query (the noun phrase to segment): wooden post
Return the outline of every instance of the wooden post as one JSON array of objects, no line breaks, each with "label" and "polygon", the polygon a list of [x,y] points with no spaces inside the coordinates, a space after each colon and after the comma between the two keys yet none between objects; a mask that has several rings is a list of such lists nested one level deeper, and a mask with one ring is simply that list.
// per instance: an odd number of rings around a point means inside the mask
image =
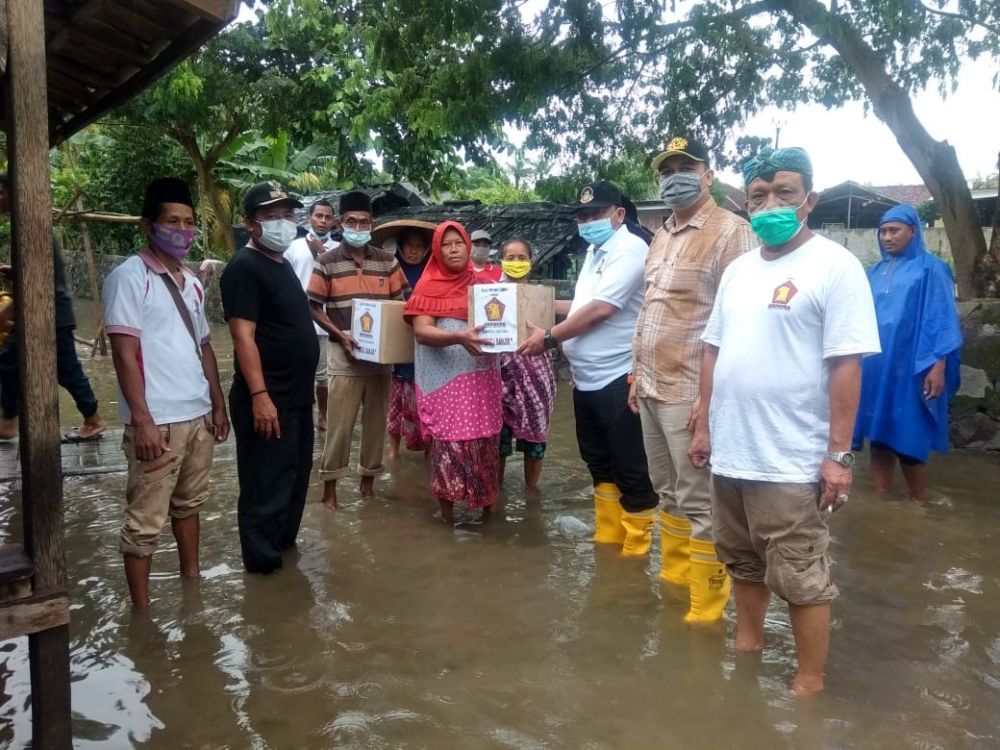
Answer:
[{"label": "wooden post", "polygon": [[[87,222],[82,220],[80,224],[91,289],[93,303],[95,308],[95,319],[97,323],[94,345],[91,356],[99,349],[102,356],[107,356],[108,352],[103,317],[103,313],[99,288]],[[82,200],[78,194],[76,202],[78,211],[83,212]]]},{"label": "wooden post", "polygon": [[[33,589],[37,593],[66,591],[66,569],[63,539],[62,487],[55,351],[48,114],[43,0],[19,0],[7,4],[9,33],[9,61],[5,85],[8,95],[9,150],[11,171],[12,245],[21,394],[20,452],[22,465],[22,495],[26,550],[34,565]],[[33,738],[34,748],[71,749],[69,650],[68,624],[29,635]]]}]

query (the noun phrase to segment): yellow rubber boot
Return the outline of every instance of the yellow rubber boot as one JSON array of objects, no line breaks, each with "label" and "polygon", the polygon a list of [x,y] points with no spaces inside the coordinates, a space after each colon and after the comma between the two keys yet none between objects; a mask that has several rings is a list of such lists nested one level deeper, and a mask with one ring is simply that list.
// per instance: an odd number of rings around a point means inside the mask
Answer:
[{"label": "yellow rubber boot", "polygon": [[684,619],[687,623],[713,623],[721,618],[730,595],[731,581],[722,562],[717,559],[715,546],[712,542],[691,538],[690,543],[690,609]]},{"label": "yellow rubber boot", "polygon": [[621,494],[617,486],[612,483],[598,483],[595,487],[594,493],[595,513],[595,530],[593,541],[599,543],[605,543],[621,545],[625,539],[625,530],[622,524],[622,508],[620,502]]},{"label": "yellow rubber boot", "polygon": [[625,530],[625,538],[622,548],[622,554],[628,556],[642,556],[648,554],[652,541],[652,531],[656,521],[655,510],[651,510],[634,513],[623,511],[621,522]]},{"label": "yellow rubber boot", "polygon": [[659,522],[662,558],[660,578],[668,582],[685,586],[689,584],[690,561],[690,545],[691,525],[688,519],[670,515],[662,509],[659,513]]}]

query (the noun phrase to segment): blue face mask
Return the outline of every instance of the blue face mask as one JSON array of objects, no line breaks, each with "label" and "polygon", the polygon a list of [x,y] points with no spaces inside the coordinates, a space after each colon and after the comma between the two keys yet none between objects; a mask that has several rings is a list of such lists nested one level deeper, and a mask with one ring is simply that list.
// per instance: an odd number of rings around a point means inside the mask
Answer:
[{"label": "blue face mask", "polygon": [[578,224],[578,231],[581,237],[587,242],[599,247],[609,240],[616,231],[612,226],[610,218],[605,218],[581,224]]},{"label": "blue face mask", "polygon": [[349,245],[353,247],[362,247],[369,243],[372,236],[371,232],[367,230],[363,231],[355,230],[344,228],[343,233],[343,239]]}]

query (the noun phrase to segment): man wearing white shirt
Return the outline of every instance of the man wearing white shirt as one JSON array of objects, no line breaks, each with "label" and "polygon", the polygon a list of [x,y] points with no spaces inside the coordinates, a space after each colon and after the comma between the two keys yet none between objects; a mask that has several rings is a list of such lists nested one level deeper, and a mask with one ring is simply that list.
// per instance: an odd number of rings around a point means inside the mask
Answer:
[{"label": "man wearing white shirt", "polygon": [[132,604],[139,609],[149,606],[148,586],[153,552],[168,515],[177,544],[182,578],[196,578],[199,574],[199,512],[208,495],[214,443],[224,441],[230,429],[204,307],[204,291],[195,274],[182,264],[196,234],[193,202],[186,183],[176,178],[162,178],[151,183],[146,189],[140,225],[148,241],[146,248],[114,269],[105,282],[103,293],[104,314],[119,386],[119,412],[124,425],[123,446],[128,465],[125,518],[119,540]]},{"label": "man wearing white shirt", "polygon": [[579,234],[590,244],[578,278],[572,303],[557,303],[558,313],[569,313],[566,319],[546,332],[532,325],[533,335],[518,349],[521,353],[536,354],[561,344],[571,367],[574,384],[574,409],[579,450],[594,480],[595,542],[621,545],[623,555],[638,556],[648,554],[658,498],[649,479],[640,419],[627,405],[633,358],[632,345],[636,323],[642,304],[647,243],[626,227],[626,216],[630,203],[613,183],[600,181],[583,186],[575,206]]},{"label": "man wearing white shirt", "polygon": [[696,467],[706,466],[711,457],[713,530],[718,553],[732,579],[737,618],[736,650],[761,651],[765,616],[772,591],[788,602],[799,666],[791,687],[797,696],[821,691],[829,641],[830,603],[838,593],[830,578],[826,516],[849,501],[854,457],[850,449],[860,390],[861,356],[880,351],[873,301],[861,263],[846,248],[810,232],[805,221],[817,202],[809,158],[800,148],[764,152],[743,164],[751,225],[762,243],[760,248],[734,260],[723,274],[710,318],[702,338],[706,345],[702,361],[699,410],[688,456]]},{"label": "man wearing white shirt", "polygon": [[[336,222],[331,202],[321,199],[314,202],[310,208],[309,219],[310,229],[307,235],[296,239],[289,246],[285,254],[285,258],[298,278],[304,291],[307,290],[313,271],[316,257],[338,245],[331,235]],[[325,430],[327,425],[328,374],[327,359],[327,348],[328,334],[314,322],[314,324],[320,347],[320,354],[316,371],[316,401],[318,413],[316,425],[319,430]]]}]

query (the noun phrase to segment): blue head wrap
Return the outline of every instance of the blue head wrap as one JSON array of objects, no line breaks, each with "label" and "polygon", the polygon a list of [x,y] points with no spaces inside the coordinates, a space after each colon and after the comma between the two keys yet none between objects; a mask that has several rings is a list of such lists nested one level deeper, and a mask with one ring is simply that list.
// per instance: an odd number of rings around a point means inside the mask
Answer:
[{"label": "blue head wrap", "polygon": [[813,173],[811,163],[808,155],[804,149],[797,147],[790,147],[774,150],[770,148],[765,148],[755,156],[745,160],[742,166],[744,182],[747,186],[758,176],[772,174],[778,171],[786,171],[795,172],[811,177]]},{"label": "blue head wrap", "polygon": [[[910,242],[904,250],[896,255],[906,257],[913,257],[918,254],[926,251],[923,238],[922,223],[915,208],[908,204],[901,204],[886,211],[879,221],[879,227],[886,223],[893,222],[903,223],[910,226],[914,229],[914,235]],[[884,258],[888,256],[879,238],[879,246]]]}]

